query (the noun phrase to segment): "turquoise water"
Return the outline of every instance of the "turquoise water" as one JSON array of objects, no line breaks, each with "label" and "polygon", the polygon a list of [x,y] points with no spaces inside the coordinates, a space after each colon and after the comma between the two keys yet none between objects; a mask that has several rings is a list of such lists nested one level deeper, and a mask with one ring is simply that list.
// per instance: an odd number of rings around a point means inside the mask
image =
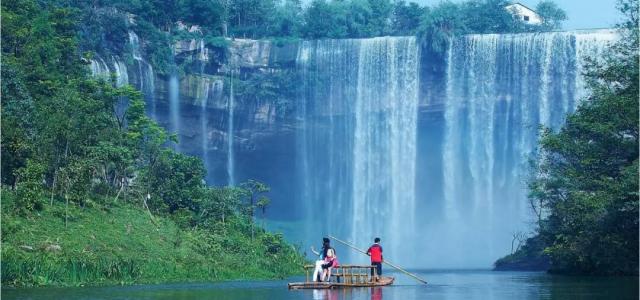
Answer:
[{"label": "turquoise water", "polygon": [[337,290],[288,290],[286,284],[290,281],[300,281],[302,278],[291,278],[287,280],[269,281],[241,281],[217,283],[144,285],[117,287],[52,288],[2,289],[2,299],[146,299],[227,299],[231,300],[250,299],[366,299],[370,300],[389,299],[575,299],[638,299],[638,277],[586,277],[556,276],[538,272],[494,272],[486,270],[428,270],[415,273],[429,281],[429,285],[422,285],[410,278],[398,273],[387,272],[387,275],[396,276],[395,285],[381,288],[361,288]]}]

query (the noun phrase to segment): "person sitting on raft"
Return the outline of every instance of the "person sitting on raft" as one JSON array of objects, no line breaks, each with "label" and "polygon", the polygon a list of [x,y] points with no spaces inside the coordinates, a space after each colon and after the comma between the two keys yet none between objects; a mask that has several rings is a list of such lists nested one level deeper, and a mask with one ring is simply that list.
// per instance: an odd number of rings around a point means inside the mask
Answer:
[{"label": "person sitting on raft", "polygon": [[331,271],[333,268],[338,266],[337,256],[334,248],[332,248],[327,242],[327,249],[326,254],[324,260],[324,264],[321,266],[323,270],[322,280],[325,281],[330,281],[331,275]]},{"label": "person sitting on raft", "polygon": [[325,259],[330,242],[329,238],[324,237],[323,240],[323,245],[319,252],[315,250],[315,249],[312,245],[311,247],[311,251],[316,255],[320,258],[319,259],[315,261],[315,267],[313,275],[313,280],[314,282],[318,281],[322,281],[322,280],[319,275],[323,275],[323,269],[322,267],[325,263]]}]

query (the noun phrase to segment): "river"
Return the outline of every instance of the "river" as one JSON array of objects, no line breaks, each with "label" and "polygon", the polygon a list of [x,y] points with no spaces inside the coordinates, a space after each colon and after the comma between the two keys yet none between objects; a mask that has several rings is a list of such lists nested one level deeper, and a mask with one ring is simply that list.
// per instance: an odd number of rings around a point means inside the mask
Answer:
[{"label": "river", "polygon": [[415,273],[429,281],[429,285],[422,285],[402,274],[390,272],[397,279],[394,285],[382,288],[363,288],[336,290],[287,290],[287,282],[303,280],[299,278],[291,278],[287,280],[263,281],[238,281],[218,283],[164,284],[105,287],[2,289],[2,299],[67,299],[71,300],[90,299],[225,299],[233,300],[250,299],[390,299],[570,299],[638,299],[638,277],[603,277],[565,276],[551,275],[539,272],[495,272],[487,270],[424,270]]}]

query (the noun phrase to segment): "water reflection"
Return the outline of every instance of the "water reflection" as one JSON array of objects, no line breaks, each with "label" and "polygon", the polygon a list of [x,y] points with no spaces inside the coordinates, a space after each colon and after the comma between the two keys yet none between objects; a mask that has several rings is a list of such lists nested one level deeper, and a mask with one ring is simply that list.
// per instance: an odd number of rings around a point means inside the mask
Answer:
[{"label": "water reflection", "polygon": [[316,300],[337,300],[339,291],[337,290],[327,289],[324,289],[320,290],[313,290],[313,299]]},{"label": "water reflection", "polygon": [[71,300],[98,299],[118,300],[131,299],[175,300],[200,299],[249,300],[257,299],[266,300],[275,299],[292,300],[303,299],[326,300],[362,300],[395,299],[466,299],[506,299],[638,299],[638,277],[589,277],[557,276],[533,272],[493,272],[486,270],[434,270],[415,273],[429,280],[429,285],[420,284],[395,272],[396,280],[392,286],[384,287],[320,290],[287,290],[287,281],[300,281],[301,277],[280,281],[242,281],[219,283],[144,285],[117,287],[56,288],[2,289],[2,299],[67,299]]},{"label": "water reflection", "polygon": [[382,292],[382,287],[372,287],[370,290],[371,296],[370,300],[382,300],[383,290]]}]

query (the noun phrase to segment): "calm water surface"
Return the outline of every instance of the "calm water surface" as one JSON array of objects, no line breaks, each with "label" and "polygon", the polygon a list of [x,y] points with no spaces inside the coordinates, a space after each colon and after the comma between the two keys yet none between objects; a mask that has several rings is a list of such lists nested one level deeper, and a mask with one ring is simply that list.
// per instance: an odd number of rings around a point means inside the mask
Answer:
[{"label": "calm water surface", "polygon": [[393,299],[574,299],[638,299],[638,277],[582,277],[554,276],[537,272],[495,272],[484,270],[428,270],[415,273],[429,281],[429,285],[420,285],[409,277],[398,273],[386,273],[397,278],[394,285],[382,288],[365,288],[334,290],[287,290],[286,282],[304,280],[300,278],[292,278],[280,281],[247,281],[218,283],[188,284],[145,285],[119,287],[57,288],[2,289],[2,299],[187,299],[227,299],[231,300],[258,299],[365,299],[370,300]]}]

